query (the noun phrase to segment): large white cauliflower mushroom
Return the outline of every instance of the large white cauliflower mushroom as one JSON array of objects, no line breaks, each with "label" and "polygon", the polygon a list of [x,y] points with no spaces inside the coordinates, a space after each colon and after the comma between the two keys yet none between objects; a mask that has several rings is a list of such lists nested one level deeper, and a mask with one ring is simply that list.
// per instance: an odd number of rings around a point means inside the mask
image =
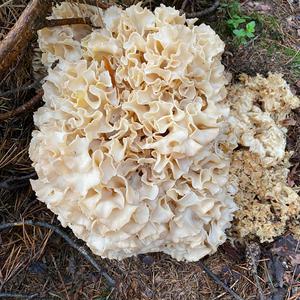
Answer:
[{"label": "large white cauliflower mushroom", "polygon": [[[203,24],[195,26],[176,10],[162,5],[153,12],[136,5],[124,10],[114,6],[100,13],[105,27],[101,29],[93,29],[85,25],[67,26],[44,29],[39,32],[40,47],[43,52],[43,63],[48,66],[59,60],[54,68],[49,67],[44,89],[44,105],[33,116],[38,130],[34,131],[29,154],[39,177],[31,183],[39,200],[43,201],[57,215],[63,226],[69,226],[77,236],[85,241],[93,252],[104,257],[120,259],[141,253],[162,251],[179,260],[195,261],[216,251],[217,247],[226,240],[225,229],[229,227],[236,207],[226,188],[229,171],[230,153],[223,152],[218,143],[224,139],[223,128],[230,110],[223,102],[226,95],[224,68],[219,60],[225,45],[211,28]],[[82,10],[68,3],[64,3],[54,9],[53,18],[82,16]],[[93,16],[93,9],[86,5],[84,15]]]}]

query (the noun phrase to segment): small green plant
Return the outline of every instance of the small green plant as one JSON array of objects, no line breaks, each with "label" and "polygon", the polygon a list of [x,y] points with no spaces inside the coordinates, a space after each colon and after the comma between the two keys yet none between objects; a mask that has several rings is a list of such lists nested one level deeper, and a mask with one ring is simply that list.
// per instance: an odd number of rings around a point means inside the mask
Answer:
[{"label": "small green plant", "polygon": [[246,22],[246,19],[238,15],[234,15],[226,22],[229,27],[233,30],[237,29],[240,25]]},{"label": "small green plant", "polygon": [[234,1],[232,2],[226,3],[222,5],[222,8],[225,9],[229,17],[229,18],[226,22],[227,25],[231,32],[234,36],[237,43],[240,44],[245,44],[247,43],[249,39],[253,38],[255,35],[255,30],[256,22],[253,20],[248,16],[242,14],[240,6],[240,2]]},{"label": "small green plant", "polygon": [[240,7],[240,3],[237,1],[228,1],[224,3],[220,3],[222,4],[220,5],[221,9],[223,9],[227,10],[227,11],[231,18],[232,15],[239,15],[241,10]]},{"label": "small green plant", "polygon": [[233,30],[233,33],[241,44],[245,44],[247,43],[247,39],[253,38],[255,35],[254,36],[255,30],[255,25],[256,25],[255,21],[250,21],[252,22],[247,23],[245,27],[246,28],[238,28]]}]

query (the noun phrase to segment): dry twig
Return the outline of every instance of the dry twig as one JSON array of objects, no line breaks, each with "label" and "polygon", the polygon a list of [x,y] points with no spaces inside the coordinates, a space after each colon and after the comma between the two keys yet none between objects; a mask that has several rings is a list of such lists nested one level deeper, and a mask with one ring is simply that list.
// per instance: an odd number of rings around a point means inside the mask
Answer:
[{"label": "dry twig", "polygon": [[39,296],[39,294],[37,293],[29,295],[24,294],[20,294],[16,293],[7,292],[5,293],[0,293],[0,298],[9,299],[7,298],[21,299],[25,299],[30,300],[28,299],[33,299]]},{"label": "dry twig", "polygon": [[98,264],[94,258],[88,253],[86,249],[82,246],[77,245],[69,236],[57,227],[54,225],[45,222],[41,222],[37,221],[37,222],[30,220],[26,220],[28,221],[23,221],[11,223],[6,223],[0,224],[0,230],[8,229],[13,227],[20,226],[28,225],[31,226],[36,226],[45,228],[49,229],[53,231],[60,236],[72,247],[82,254],[86,260],[88,260],[102,276],[104,276],[108,283],[111,287],[115,286],[115,282]]},{"label": "dry twig", "polygon": [[219,285],[224,289],[236,300],[243,300],[243,298],[242,298],[229,287],[218,278],[202,261],[200,261],[198,262],[200,266],[206,273],[210,278],[214,280],[215,283]]},{"label": "dry twig", "polygon": [[13,190],[26,186],[29,182],[28,180],[33,178],[37,176],[36,173],[37,172],[33,172],[29,174],[27,174],[22,176],[9,178],[1,182],[0,183],[0,189]]},{"label": "dry twig", "polygon": [[[105,9],[109,8],[112,4],[101,2],[103,1],[97,0],[74,0],[79,3],[84,3],[89,5],[96,6],[100,8]],[[66,1],[64,0],[59,0],[62,1]]]},{"label": "dry twig", "polygon": [[35,107],[36,104],[39,103],[42,98],[43,94],[43,92],[41,89],[38,93],[27,102],[13,110],[0,114],[0,121],[3,121],[21,114],[30,110]]},{"label": "dry twig", "polygon": [[35,88],[40,85],[40,80],[42,80],[42,78],[28,85],[27,83],[26,85],[16,88],[17,89],[12,89],[5,92],[0,93],[0,97],[7,97],[8,95],[15,94],[20,92],[29,90]]},{"label": "dry twig", "polygon": [[63,287],[67,300],[71,300],[70,299],[66,286],[60,271],[59,272],[59,268],[58,268],[54,257],[51,253],[52,260],[55,268],[58,274],[58,275]]},{"label": "dry twig", "polygon": [[45,21],[41,26],[40,28],[47,27],[52,27],[68,25],[85,24],[94,27],[91,22],[90,18],[86,17],[87,18],[71,18],[59,19],[55,19],[45,20]]},{"label": "dry twig", "polygon": [[190,0],[184,0],[181,7],[180,14],[182,14],[186,11],[184,11],[189,1]]},{"label": "dry twig", "polygon": [[220,4],[220,2],[219,0],[215,0],[213,4],[208,8],[204,9],[200,11],[194,12],[186,12],[184,11],[186,6],[188,2],[188,0],[185,0],[182,5],[181,9],[182,13],[185,13],[186,17],[189,18],[200,18],[208,15],[216,11]]}]

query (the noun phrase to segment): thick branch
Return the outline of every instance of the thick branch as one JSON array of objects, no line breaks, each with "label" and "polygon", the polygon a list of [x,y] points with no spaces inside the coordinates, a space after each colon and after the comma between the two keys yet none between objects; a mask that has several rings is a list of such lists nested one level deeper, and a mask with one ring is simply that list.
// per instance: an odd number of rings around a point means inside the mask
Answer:
[{"label": "thick branch", "polygon": [[3,121],[16,116],[30,110],[35,107],[36,104],[41,100],[43,95],[43,91],[41,89],[32,99],[27,102],[13,110],[5,113],[0,114],[0,121]]},{"label": "thick branch", "polygon": [[[38,28],[45,27],[45,23],[47,22],[46,17],[51,6],[52,2],[51,0],[31,0],[13,27],[0,44],[0,80],[4,77],[9,68],[14,64],[24,48],[26,48]],[[111,5],[96,0],[92,1],[93,0],[77,0],[78,3],[84,3],[96,6],[100,8],[105,9]],[[56,2],[61,2],[64,0],[59,0]],[[82,24],[81,22],[76,24]]]},{"label": "thick branch", "polygon": [[0,45],[0,78],[4,77],[5,73],[9,68],[14,63],[21,52],[28,44],[31,39],[35,31],[36,25],[43,20],[44,20],[51,6],[51,1],[45,0],[44,1],[38,0],[31,0],[13,27],[3,40]]},{"label": "thick branch", "polygon": [[41,227],[49,229],[53,231],[60,236],[72,247],[78,251],[83,255],[85,259],[89,261],[102,276],[104,276],[110,286],[115,286],[115,281],[100,267],[96,261],[87,251],[84,247],[78,245],[65,233],[57,227],[51,224],[44,222],[38,222],[40,221],[35,222],[31,220],[26,220],[28,221],[10,223],[6,223],[0,224],[0,230],[3,230],[11,228],[17,226],[23,226],[25,225]]}]

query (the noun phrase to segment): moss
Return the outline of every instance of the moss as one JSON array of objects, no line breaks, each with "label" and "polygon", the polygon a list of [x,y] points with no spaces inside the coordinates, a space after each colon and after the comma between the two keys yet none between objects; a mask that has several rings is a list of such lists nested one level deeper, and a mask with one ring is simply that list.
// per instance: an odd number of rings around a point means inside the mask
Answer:
[{"label": "moss", "polygon": [[280,30],[279,20],[274,16],[262,14],[257,12],[254,12],[249,15],[252,19],[256,21],[257,25],[257,34],[260,35],[260,39],[270,38],[271,39],[277,41],[282,41],[284,37],[281,31]]},{"label": "moss", "polygon": [[298,80],[300,76],[300,52],[290,47],[283,46],[280,44],[270,43],[270,41],[265,40],[261,40],[260,45],[259,43],[259,48],[267,50],[266,51],[266,55],[271,59],[278,62],[283,67],[287,68],[289,71],[289,76],[292,80],[292,82]]},{"label": "moss", "polygon": [[295,49],[289,48],[284,48],[283,52],[286,57],[288,58],[287,65],[291,67],[291,71],[293,72],[295,76],[299,78],[300,74],[300,53],[299,49],[297,52]]}]

